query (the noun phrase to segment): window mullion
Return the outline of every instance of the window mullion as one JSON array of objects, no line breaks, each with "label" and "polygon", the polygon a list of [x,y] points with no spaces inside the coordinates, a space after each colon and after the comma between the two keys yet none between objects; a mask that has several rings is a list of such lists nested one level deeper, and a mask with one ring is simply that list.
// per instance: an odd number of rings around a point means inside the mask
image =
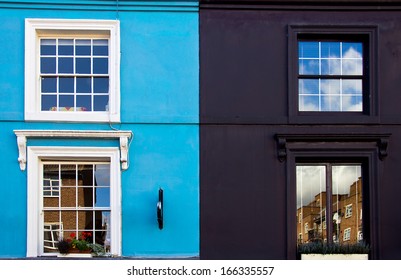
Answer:
[{"label": "window mullion", "polygon": [[332,218],[333,214],[332,207],[332,165],[328,163],[326,165],[326,221],[327,239],[327,243],[331,244],[333,241],[333,227]]}]

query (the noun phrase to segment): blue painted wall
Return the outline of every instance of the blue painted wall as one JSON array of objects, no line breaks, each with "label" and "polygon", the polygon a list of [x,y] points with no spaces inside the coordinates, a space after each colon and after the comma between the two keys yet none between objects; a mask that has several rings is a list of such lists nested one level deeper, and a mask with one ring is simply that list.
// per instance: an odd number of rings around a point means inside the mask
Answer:
[{"label": "blue painted wall", "polygon": [[[133,131],[134,135],[129,154],[130,168],[122,173],[122,256],[158,257],[199,256],[199,99],[198,22],[197,3],[190,1],[167,1],[153,2],[119,1],[118,8],[115,1],[48,1],[1,1],[0,6],[0,29],[2,33],[0,48],[0,61],[5,71],[0,71],[0,152],[2,156],[0,172],[2,179],[0,186],[4,211],[1,217],[2,229],[2,241],[0,245],[0,257],[24,257],[26,253],[26,171],[21,171],[17,162],[18,152],[14,129],[93,129],[111,130],[110,124],[56,123],[24,122],[24,18],[64,18],[99,19],[120,19],[121,61],[121,124],[113,124],[113,128]],[[73,145],[118,146],[116,141],[97,141],[28,140],[28,145]],[[159,231],[156,220],[156,203],[159,186],[164,189],[165,205],[165,228]]]}]

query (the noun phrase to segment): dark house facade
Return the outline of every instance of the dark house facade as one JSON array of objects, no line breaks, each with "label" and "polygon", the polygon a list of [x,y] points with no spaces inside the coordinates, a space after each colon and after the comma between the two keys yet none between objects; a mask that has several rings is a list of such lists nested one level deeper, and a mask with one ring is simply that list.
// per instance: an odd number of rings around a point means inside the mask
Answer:
[{"label": "dark house facade", "polygon": [[[401,192],[401,44],[401,1],[350,0],[268,1],[200,0],[200,216],[201,222],[200,259],[295,259],[298,242],[307,242],[311,232],[319,233],[330,242],[364,241],[371,246],[370,259],[401,259],[401,210],[400,206]],[[306,225],[300,209],[307,209],[312,201],[317,208],[313,218]],[[361,190],[363,194],[347,193],[346,189]],[[361,188],[351,188],[357,181]],[[344,202],[336,203],[337,196]]]}]

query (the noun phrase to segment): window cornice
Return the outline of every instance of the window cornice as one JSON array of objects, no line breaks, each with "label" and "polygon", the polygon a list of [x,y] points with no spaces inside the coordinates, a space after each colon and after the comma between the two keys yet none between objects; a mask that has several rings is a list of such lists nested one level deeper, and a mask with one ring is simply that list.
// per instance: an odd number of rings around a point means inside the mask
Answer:
[{"label": "window cornice", "polygon": [[129,141],[133,136],[132,131],[116,131],[94,130],[13,130],[17,138],[17,143],[19,152],[18,161],[20,165],[20,170],[25,170],[27,161],[26,154],[27,138],[59,138],[72,139],[70,138],[81,139],[83,138],[88,139],[119,139],[120,147],[120,155],[121,169],[124,170],[128,169],[128,163]]}]

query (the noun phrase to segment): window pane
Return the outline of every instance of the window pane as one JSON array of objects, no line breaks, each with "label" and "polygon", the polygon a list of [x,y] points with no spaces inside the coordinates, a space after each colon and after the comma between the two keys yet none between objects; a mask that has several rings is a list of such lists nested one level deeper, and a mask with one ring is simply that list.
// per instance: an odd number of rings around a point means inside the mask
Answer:
[{"label": "window pane", "polygon": [[80,78],[76,78],[76,92],[79,93],[91,93],[91,78],[89,77],[78,77]]},{"label": "window pane", "polygon": [[93,226],[93,211],[91,210],[89,211],[78,211],[78,229],[81,230],[87,230],[92,232],[94,227]]},{"label": "window pane", "polygon": [[59,92],[62,93],[74,93],[74,78],[60,77],[59,80]]},{"label": "window pane", "polygon": [[41,89],[42,93],[56,93],[57,91],[57,78],[55,77],[42,77],[41,80]]},{"label": "window pane", "polygon": [[319,80],[317,79],[300,79],[299,82],[299,93],[302,94],[319,94]]},{"label": "window pane", "polygon": [[91,72],[91,59],[89,58],[76,58],[76,73],[79,74],[90,74]]},{"label": "window pane", "polygon": [[77,101],[77,105],[76,103],[77,109],[76,107],[77,111],[90,111],[92,110],[91,105],[91,95],[77,95],[76,99]]},{"label": "window pane", "polygon": [[357,111],[361,112],[363,110],[362,103],[362,97],[361,95],[357,95],[355,96],[343,96],[342,99],[342,105],[343,111]]},{"label": "window pane", "polygon": [[44,111],[57,110],[57,96],[55,95],[42,95],[41,98],[41,110]]},{"label": "window pane", "polygon": [[100,77],[96,78],[95,76],[94,81],[94,93],[108,93],[109,91],[109,79],[107,76],[106,78]]},{"label": "window pane", "polygon": [[59,55],[73,55],[73,40],[71,39],[59,39],[58,54]]},{"label": "window pane", "polygon": [[95,207],[110,207],[110,188],[104,188],[96,187],[95,190]]},{"label": "window pane", "polygon": [[340,43],[338,42],[322,42],[321,45],[321,57],[324,58],[340,58],[341,56],[341,52]]},{"label": "window pane", "polygon": [[304,75],[319,75],[320,73],[320,67],[319,60],[317,59],[301,59],[303,60],[299,60],[299,74]]},{"label": "window pane", "polygon": [[322,96],[321,99],[321,110],[324,111],[341,111],[341,100],[339,95],[331,95],[327,96]]},{"label": "window pane", "polygon": [[87,56],[91,55],[91,41],[89,40],[76,40],[76,55],[83,55]]},{"label": "window pane", "polygon": [[362,218],[360,215],[362,207],[362,188],[361,165],[342,165],[340,166],[333,166],[332,168],[333,176],[332,174],[333,212],[333,240],[340,243],[344,242],[357,243],[363,235]]},{"label": "window pane", "polygon": [[321,93],[324,94],[329,94],[334,95],[332,94],[339,95],[340,93],[340,80],[338,79],[322,79],[321,82]]},{"label": "window pane", "polygon": [[[75,230],[77,227],[77,221],[76,223],[77,218],[77,214],[75,210],[65,210],[61,211],[61,222],[62,220],[64,230],[71,231],[75,232]],[[70,237],[70,232],[67,232],[67,236],[65,231],[64,233],[64,237]]]},{"label": "window pane", "polygon": [[319,56],[319,43],[317,42],[299,42],[299,57],[302,58],[318,58]]},{"label": "window pane", "polygon": [[324,195],[326,191],[326,178],[325,174],[326,170],[325,166],[315,166],[301,165],[296,167],[296,185],[297,207],[297,244],[313,241],[323,241],[327,236],[324,224],[326,220],[325,207],[326,199]]},{"label": "window pane", "polygon": [[96,186],[110,186],[110,165],[108,164],[96,164],[95,167],[95,174]]},{"label": "window pane", "polygon": [[59,98],[59,104],[60,110],[65,111],[73,111],[74,105],[74,96],[72,95],[60,95]]},{"label": "window pane", "polygon": [[357,94],[362,96],[362,80],[352,79],[348,80],[342,80],[342,90],[343,94]]},{"label": "window pane", "polygon": [[358,42],[350,43],[345,42],[343,43],[342,44],[342,56],[345,58],[362,58],[363,56],[362,48],[363,49],[362,43],[356,43]]},{"label": "window pane", "polygon": [[41,68],[40,70],[42,74],[52,74],[56,73],[56,58],[54,57],[41,57],[40,62],[41,60]]},{"label": "window pane", "polygon": [[104,39],[100,40],[93,40],[93,55],[102,56],[108,56],[108,40]]},{"label": "window pane", "polygon": [[363,69],[362,60],[360,59],[346,59],[348,60],[343,60],[342,65],[342,74],[345,75],[363,75]]},{"label": "window pane", "polygon": [[321,62],[321,74],[324,75],[341,75],[341,60],[339,59],[322,59]]},{"label": "window pane", "polygon": [[71,58],[59,57],[58,60],[58,73],[62,73],[71,74],[73,73],[73,59]]},{"label": "window pane", "polygon": [[94,111],[108,111],[108,104],[109,96],[107,95],[96,95],[98,96],[94,96]]},{"label": "window pane", "polygon": [[78,206],[81,207],[93,207],[93,187],[78,187],[77,193],[78,195]]},{"label": "window pane", "polygon": [[93,58],[93,73],[96,74],[108,74],[108,59],[106,58]]},{"label": "window pane", "polygon": [[300,95],[299,98],[299,110],[302,111],[320,111],[320,107],[319,96],[304,96]]},{"label": "window pane", "polygon": [[56,55],[56,40],[54,39],[41,39],[40,50],[40,54],[43,55]]}]

